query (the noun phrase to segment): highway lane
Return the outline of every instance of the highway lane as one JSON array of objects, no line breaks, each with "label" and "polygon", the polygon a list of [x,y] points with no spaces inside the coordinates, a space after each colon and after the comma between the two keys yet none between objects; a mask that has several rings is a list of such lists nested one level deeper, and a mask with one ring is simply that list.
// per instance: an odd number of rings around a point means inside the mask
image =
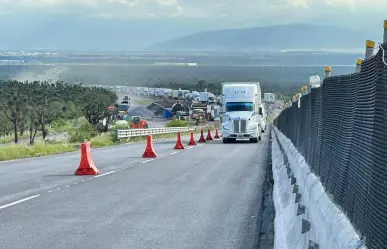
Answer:
[{"label": "highway lane", "polygon": [[[33,158],[19,160],[0,162],[0,204],[8,202],[28,195],[32,195],[41,190],[46,190],[55,188],[75,182],[80,178],[73,175],[79,165],[80,159],[80,151],[57,155]],[[96,165],[102,174],[119,168],[128,167],[136,163],[146,160],[141,157],[145,149],[145,143],[135,143],[109,147],[92,149],[92,155]],[[155,140],[154,145],[156,152],[161,156],[173,152],[173,148],[176,141],[175,137],[170,139]],[[183,137],[184,143],[187,144],[189,139],[188,137]],[[200,135],[196,135],[197,140]]]},{"label": "highway lane", "polygon": [[[75,177],[86,181],[58,189],[46,190],[34,193],[40,195],[24,202],[2,208],[0,203],[0,242],[3,248],[120,248],[163,248],[167,249],[182,248],[252,248],[256,240],[257,215],[260,207],[262,184],[264,179],[268,137],[266,132],[263,141],[257,144],[246,143],[222,144],[220,140],[212,141],[188,150],[176,151],[165,149],[165,156],[154,160],[145,160],[141,163],[128,168],[119,168],[124,159],[109,156],[114,150],[95,153],[97,162],[105,171],[115,169],[115,172],[99,177]],[[61,160],[52,158],[56,165],[60,165]],[[99,161],[107,158],[105,162]]]}]

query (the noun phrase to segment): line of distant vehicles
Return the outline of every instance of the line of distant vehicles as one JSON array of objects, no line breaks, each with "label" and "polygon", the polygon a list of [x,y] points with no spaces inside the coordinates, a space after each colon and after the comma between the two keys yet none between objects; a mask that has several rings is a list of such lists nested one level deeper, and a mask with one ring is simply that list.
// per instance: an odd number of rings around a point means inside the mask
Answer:
[{"label": "line of distant vehicles", "polygon": [[[166,98],[176,100],[182,99],[195,100],[204,103],[210,102],[215,103],[220,103],[220,96],[216,96],[212,93],[205,90],[204,92],[193,91],[181,89],[175,90],[176,89],[162,88],[138,87],[121,86],[109,85],[86,85],[89,87],[95,86],[96,87],[100,87],[116,92],[125,93],[148,97],[155,97]],[[276,99],[276,95],[273,93],[264,93],[264,101],[267,103],[275,103]]]},{"label": "line of distant vehicles", "polygon": [[174,100],[180,100],[184,99],[197,101],[203,103],[215,103],[219,101],[219,97],[216,97],[213,93],[206,91],[202,92],[179,89],[177,90],[165,88],[156,88],[140,87],[136,87],[130,92],[140,96],[151,97],[155,97],[166,98]]}]

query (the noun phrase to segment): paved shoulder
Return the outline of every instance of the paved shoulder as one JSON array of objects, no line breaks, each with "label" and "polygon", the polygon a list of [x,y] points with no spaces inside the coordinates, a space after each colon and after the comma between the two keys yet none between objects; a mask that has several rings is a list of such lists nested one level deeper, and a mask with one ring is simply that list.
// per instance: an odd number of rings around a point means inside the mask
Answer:
[{"label": "paved shoulder", "polygon": [[38,196],[22,203],[0,209],[0,227],[1,241],[3,248],[53,248],[93,248],[164,248],[169,249],[180,248],[240,248],[247,249],[252,247],[256,236],[256,218],[261,200],[261,190],[264,177],[268,136],[265,140],[257,144],[245,143],[223,144],[219,141],[213,141],[187,150],[168,153],[154,160],[146,160],[134,166],[122,169],[116,169],[113,173],[108,174],[62,188],[43,192]]}]

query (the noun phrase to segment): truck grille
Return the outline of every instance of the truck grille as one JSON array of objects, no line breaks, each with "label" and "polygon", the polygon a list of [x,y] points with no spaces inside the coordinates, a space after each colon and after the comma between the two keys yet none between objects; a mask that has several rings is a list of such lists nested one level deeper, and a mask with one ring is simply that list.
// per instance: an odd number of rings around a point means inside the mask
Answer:
[{"label": "truck grille", "polygon": [[248,130],[246,128],[247,124],[247,120],[241,120],[240,123],[241,121],[240,126],[240,130],[241,132],[245,132]]},{"label": "truck grille", "polygon": [[233,120],[233,126],[234,132],[240,132],[239,127],[240,129],[239,124],[239,120]]}]

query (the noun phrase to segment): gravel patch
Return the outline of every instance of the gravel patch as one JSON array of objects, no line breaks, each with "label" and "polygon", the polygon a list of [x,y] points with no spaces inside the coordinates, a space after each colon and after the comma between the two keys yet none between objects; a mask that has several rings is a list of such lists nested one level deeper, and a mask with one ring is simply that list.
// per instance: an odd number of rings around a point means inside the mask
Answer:
[{"label": "gravel patch", "polygon": [[[266,171],[266,178],[264,182],[262,194],[262,203],[259,215],[260,219],[257,219],[257,228],[258,226],[257,235],[257,241],[255,249],[272,249],[274,246],[274,224],[275,212],[273,200],[273,186],[274,182],[272,172],[272,154],[271,152],[272,148],[272,144],[271,139],[269,142],[267,158]],[[269,129],[265,132],[271,132],[271,129]]]}]

